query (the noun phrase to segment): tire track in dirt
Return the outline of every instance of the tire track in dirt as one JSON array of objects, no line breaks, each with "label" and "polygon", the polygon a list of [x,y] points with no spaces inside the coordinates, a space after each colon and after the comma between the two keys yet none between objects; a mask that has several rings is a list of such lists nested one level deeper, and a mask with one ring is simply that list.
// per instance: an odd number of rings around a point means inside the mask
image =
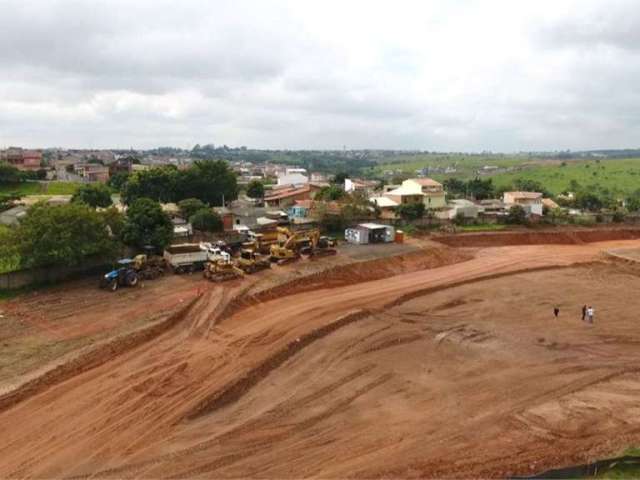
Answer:
[{"label": "tire track in dirt", "polygon": [[123,336],[114,338],[99,346],[77,355],[73,358],[60,364],[7,392],[0,395],[0,412],[9,409],[16,404],[72,377],[107,363],[116,357],[158,337],[184,320],[197,302],[200,297],[195,297],[187,305],[164,320],[157,322],[152,325]]}]

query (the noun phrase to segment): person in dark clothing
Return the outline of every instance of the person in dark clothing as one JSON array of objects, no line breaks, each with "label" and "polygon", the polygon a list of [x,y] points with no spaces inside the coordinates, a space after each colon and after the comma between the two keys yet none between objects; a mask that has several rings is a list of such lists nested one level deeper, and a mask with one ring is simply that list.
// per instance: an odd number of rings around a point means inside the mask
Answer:
[{"label": "person in dark clothing", "polygon": [[582,310],[582,321],[584,321],[586,317],[587,310],[587,306],[585,305],[583,305]]},{"label": "person in dark clothing", "polygon": [[554,307],[553,311],[554,313],[555,318],[558,318],[559,312],[560,311],[558,307]]}]

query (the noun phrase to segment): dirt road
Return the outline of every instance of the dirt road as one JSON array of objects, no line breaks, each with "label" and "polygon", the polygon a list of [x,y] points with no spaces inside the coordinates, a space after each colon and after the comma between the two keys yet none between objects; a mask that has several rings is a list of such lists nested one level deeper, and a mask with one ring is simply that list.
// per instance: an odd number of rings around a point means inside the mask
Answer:
[{"label": "dirt road", "polygon": [[[638,391],[635,309],[628,300],[640,285],[638,277],[619,271],[617,266],[594,265],[603,249],[639,246],[638,240],[595,244],[486,248],[467,262],[341,287],[291,295],[248,307],[224,319],[217,316],[234,295],[229,289],[209,289],[176,327],[156,339],[48,389],[0,413],[0,477],[257,477],[264,478],[417,476],[502,476],[560,464],[617,447],[640,436],[633,399]],[[590,328],[569,315],[585,302],[593,302],[602,321]],[[561,320],[552,320],[550,311],[557,303],[561,308]],[[580,263],[588,266],[547,270]]]}]

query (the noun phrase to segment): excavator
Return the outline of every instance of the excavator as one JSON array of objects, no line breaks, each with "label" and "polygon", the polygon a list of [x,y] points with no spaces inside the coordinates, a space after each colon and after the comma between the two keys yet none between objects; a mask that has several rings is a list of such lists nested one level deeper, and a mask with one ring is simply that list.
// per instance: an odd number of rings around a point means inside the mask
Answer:
[{"label": "excavator", "polygon": [[271,259],[279,264],[287,263],[295,260],[302,256],[320,256],[333,255],[337,253],[335,249],[335,240],[329,237],[321,236],[318,229],[292,231],[285,227],[279,227],[279,243],[271,246]]}]

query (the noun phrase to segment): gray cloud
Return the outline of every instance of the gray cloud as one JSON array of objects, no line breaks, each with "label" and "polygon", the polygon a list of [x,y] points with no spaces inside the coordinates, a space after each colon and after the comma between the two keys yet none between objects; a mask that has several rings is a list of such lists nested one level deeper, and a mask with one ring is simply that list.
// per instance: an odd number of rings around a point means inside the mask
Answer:
[{"label": "gray cloud", "polygon": [[209,142],[272,148],[417,148],[460,151],[616,147],[634,147],[640,119],[640,65],[637,61],[640,15],[633,1],[563,0],[510,0],[410,1],[397,5],[356,0],[349,2],[238,1],[101,0],[0,0],[0,146],[149,147],[169,144],[186,147]]}]

